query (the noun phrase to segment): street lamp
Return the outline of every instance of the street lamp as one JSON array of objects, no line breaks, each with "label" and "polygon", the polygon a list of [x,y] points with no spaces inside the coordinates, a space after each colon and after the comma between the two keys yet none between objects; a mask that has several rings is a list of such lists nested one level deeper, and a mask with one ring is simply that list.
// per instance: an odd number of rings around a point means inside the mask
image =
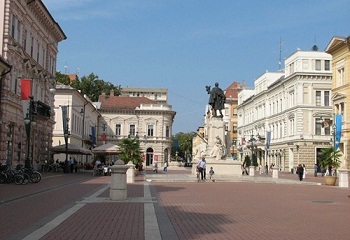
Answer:
[{"label": "street lamp", "polygon": [[25,126],[26,132],[26,138],[27,136],[26,143],[26,153],[25,164],[25,168],[30,168],[31,164],[30,163],[30,147],[31,129],[31,125],[35,125],[35,122],[33,118],[33,106],[34,102],[33,100],[33,96],[29,96],[29,107],[27,111],[26,116],[24,119]]},{"label": "street lamp", "polygon": [[[249,140],[249,141],[251,145],[250,144],[251,152],[251,163],[249,169],[249,174],[250,176],[254,176],[255,171],[254,160],[253,162],[254,150],[255,145],[256,147],[257,140],[254,136],[253,134],[252,134]],[[258,137],[259,139],[259,134]]]},{"label": "street lamp", "polygon": [[69,129],[69,120],[71,119],[67,118],[66,119],[66,125],[64,131],[65,147],[65,171],[63,172],[68,173],[68,145]]}]

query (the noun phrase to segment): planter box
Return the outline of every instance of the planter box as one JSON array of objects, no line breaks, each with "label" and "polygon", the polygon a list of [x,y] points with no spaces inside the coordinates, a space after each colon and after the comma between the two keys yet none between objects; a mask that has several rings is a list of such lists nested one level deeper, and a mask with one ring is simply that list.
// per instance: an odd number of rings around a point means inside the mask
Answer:
[{"label": "planter box", "polygon": [[337,178],[338,177],[332,176],[324,176],[325,181],[325,185],[331,186],[335,186]]}]

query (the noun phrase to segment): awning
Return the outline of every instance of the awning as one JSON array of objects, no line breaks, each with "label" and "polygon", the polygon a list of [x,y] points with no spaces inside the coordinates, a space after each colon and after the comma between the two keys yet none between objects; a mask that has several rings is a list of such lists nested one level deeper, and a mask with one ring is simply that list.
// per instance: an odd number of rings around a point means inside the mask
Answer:
[{"label": "awning", "polygon": [[105,154],[114,155],[118,154],[119,146],[118,146],[114,144],[108,143],[97,147],[93,149],[92,148],[92,153],[97,154]]},{"label": "awning", "polygon": [[91,151],[80,146],[74,144],[68,143],[67,148],[66,150],[66,144],[64,144],[52,147],[51,150],[52,152],[57,153],[64,153],[73,154],[88,155],[92,154]]}]

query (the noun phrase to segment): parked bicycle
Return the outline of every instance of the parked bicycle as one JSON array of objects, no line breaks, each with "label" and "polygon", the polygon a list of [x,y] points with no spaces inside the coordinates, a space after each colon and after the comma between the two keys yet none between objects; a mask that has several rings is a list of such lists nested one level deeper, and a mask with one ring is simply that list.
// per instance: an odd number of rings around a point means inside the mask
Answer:
[{"label": "parked bicycle", "polygon": [[25,168],[21,165],[17,165],[16,169],[20,172],[25,180],[25,181],[27,180],[33,183],[37,183],[40,182],[41,178],[42,178],[41,174],[37,171],[33,170],[33,168]]},{"label": "parked bicycle", "polygon": [[17,185],[25,184],[29,182],[29,180],[24,179],[27,178],[29,179],[29,175],[28,177],[21,173],[20,171],[11,169],[11,165],[4,165],[6,166],[1,166],[1,178],[0,182],[3,183],[14,183]]}]

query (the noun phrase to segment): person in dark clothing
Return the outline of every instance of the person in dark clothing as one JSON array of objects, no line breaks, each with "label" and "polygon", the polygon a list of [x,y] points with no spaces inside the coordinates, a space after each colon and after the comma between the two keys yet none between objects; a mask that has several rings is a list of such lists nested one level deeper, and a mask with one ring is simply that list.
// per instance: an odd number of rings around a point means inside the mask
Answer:
[{"label": "person in dark clothing", "polygon": [[300,163],[297,168],[296,174],[297,172],[300,181],[304,180],[303,179],[304,168],[303,167]]}]

